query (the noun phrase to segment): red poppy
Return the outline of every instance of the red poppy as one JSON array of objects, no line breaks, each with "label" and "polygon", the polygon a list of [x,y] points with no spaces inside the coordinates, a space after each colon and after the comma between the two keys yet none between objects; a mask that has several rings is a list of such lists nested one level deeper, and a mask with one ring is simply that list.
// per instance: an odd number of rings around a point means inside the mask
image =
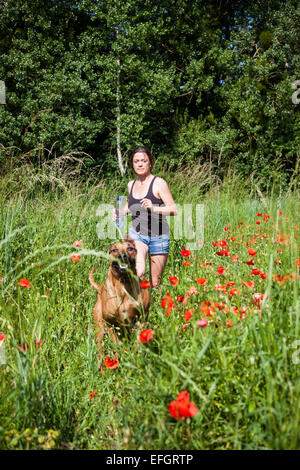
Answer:
[{"label": "red poppy", "polygon": [[18,285],[20,285],[22,287],[31,288],[30,281],[27,279],[23,278],[22,277],[18,283]]},{"label": "red poppy", "polygon": [[243,285],[251,289],[254,288],[255,284],[254,281],[244,281],[243,279],[242,283]]},{"label": "red poppy", "polygon": [[5,337],[4,333],[0,333],[0,342],[4,341]]},{"label": "red poppy", "polygon": [[260,270],[256,268],[253,268],[251,275],[259,275],[260,274]]},{"label": "red poppy", "polygon": [[142,343],[144,343],[151,342],[153,339],[154,331],[150,329],[147,329],[140,332],[139,337]]},{"label": "red poppy", "polygon": [[256,216],[262,217],[264,215],[261,213],[257,213]]},{"label": "red poppy", "polygon": [[185,311],[185,313],[184,317],[186,322],[189,322],[191,318],[193,313],[194,313],[194,309],[192,308],[190,309]]},{"label": "red poppy", "polygon": [[233,255],[231,258],[231,260],[233,263],[237,261],[238,261],[239,257],[238,255]]},{"label": "red poppy", "polygon": [[76,240],[75,242],[74,240],[73,246],[76,247],[80,247],[81,245],[81,241]]},{"label": "red poppy", "polygon": [[256,251],[254,250],[250,247],[249,249],[248,247],[248,253],[250,256],[254,256],[255,258],[256,254]]},{"label": "red poppy", "polygon": [[254,261],[255,260],[251,259],[247,261],[244,261],[244,263],[250,265],[254,265]]},{"label": "red poppy", "polygon": [[183,417],[194,417],[198,412],[199,411],[197,407],[193,401],[192,403],[189,399],[189,395],[187,391],[183,391],[178,394],[177,399],[173,401],[168,405],[168,409],[170,413],[172,416],[180,421]]},{"label": "red poppy", "polygon": [[212,244],[213,246],[226,247],[228,246],[227,242],[224,240],[217,240],[216,242],[212,242]]},{"label": "red poppy", "polygon": [[184,266],[188,266],[191,265],[190,261],[186,260],[184,260],[183,263]]},{"label": "red poppy", "polygon": [[147,280],[142,281],[140,283],[140,287],[143,288],[151,288],[150,282]]},{"label": "red poppy", "polygon": [[105,359],[104,364],[107,368],[111,369],[115,369],[119,364],[116,353],[115,356],[113,360],[108,356],[106,356],[106,361]]},{"label": "red poppy", "polygon": [[224,267],[222,267],[222,266],[218,268],[216,272],[216,274],[218,274],[222,275],[224,273],[224,269],[226,271]]},{"label": "red poppy", "polygon": [[27,343],[22,343],[24,344],[19,344],[18,346],[18,350],[21,352],[25,352],[29,350],[29,347]]},{"label": "red poppy", "polygon": [[215,253],[220,256],[228,256],[226,257],[230,256],[230,252],[227,250],[222,250]]},{"label": "red poppy", "polygon": [[300,267],[300,258],[296,260],[296,266],[299,267]]},{"label": "red poppy", "polygon": [[227,328],[229,328],[233,326],[233,321],[231,320],[229,321],[227,321]]},{"label": "red poppy", "polygon": [[90,394],[90,398],[93,399],[94,399],[94,397],[97,392],[97,390],[93,390]]},{"label": "red poppy", "polygon": [[179,280],[177,277],[173,276],[169,276],[169,279],[172,285],[172,286],[176,286],[178,284]]},{"label": "red poppy", "polygon": [[41,341],[36,340],[35,342],[36,346],[40,347],[40,345],[41,347],[43,343],[43,339],[39,340]]},{"label": "red poppy", "polygon": [[181,254],[183,257],[189,257],[191,255],[191,251],[190,250],[182,249]]},{"label": "red poppy", "polygon": [[169,293],[165,294],[167,295],[161,300],[162,309],[163,307],[165,309],[167,306],[167,311],[165,312],[167,316],[170,315],[171,312],[174,304],[174,301]]},{"label": "red poppy", "polygon": [[206,286],[207,284],[207,279],[205,278],[197,278],[196,281],[199,285],[203,285]]},{"label": "red poppy", "polygon": [[0,277],[0,282],[3,282],[3,279],[1,274]]},{"label": "red poppy", "polygon": [[80,261],[81,259],[80,255],[73,254],[71,257],[71,258],[73,262]]}]

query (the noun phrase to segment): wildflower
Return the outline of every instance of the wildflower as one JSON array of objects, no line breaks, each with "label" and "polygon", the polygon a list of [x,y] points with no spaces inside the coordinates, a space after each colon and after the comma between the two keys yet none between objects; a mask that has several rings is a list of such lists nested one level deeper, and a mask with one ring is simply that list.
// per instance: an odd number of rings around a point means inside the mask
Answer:
[{"label": "wildflower", "polygon": [[226,271],[224,267],[222,267],[222,266],[218,268],[216,272],[216,274],[218,274],[222,275],[224,273],[224,269]]},{"label": "wildflower", "polygon": [[107,368],[111,369],[115,369],[119,364],[116,353],[115,356],[113,360],[108,356],[106,356],[106,361],[105,359],[104,364]]},{"label": "wildflower", "polygon": [[166,316],[170,315],[171,312],[174,304],[174,301],[169,293],[165,294],[167,295],[161,300],[162,309],[163,307],[165,309],[167,306]]},{"label": "wildflower", "polygon": [[299,269],[300,267],[300,258],[298,259],[296,259],[296,265]]},{"label": "wildflower", "polygon": [[41,347],[43,343],[43,339],[39,340],[41,341],[36,340],[35,342],[36,346],[40,347],[40,345]]},{"label": "wildflower", "polygon": [[150,329],[147,329],[140,332],[139,337],[142,343],[144,343],[151,342],[153,339],[154,331]]},{"label": "wildflower", "polygon": [[190,250],[182,249],[181,254],[183,257],[189,257],[191,255],[191,251]]},{"label": "wildflower", "polygon": [[192,403],[189,399],[189,395],[187,391],[183,391],[178,394],[177,399],[171,402],[167,407],[169,411],[172,416],[180,421],[183,417],[193,417],[197,414],[199,410],[193,401]]},{"label": "wildflower", "polygon": [[250,247],[249,249],[248,247],[248,253],[250,256],[254,256],[255,258],[256,254],[256,251],[254,250]]},{"label": "wildflower", "polygon": [[192,285],[187,293],[188,296],[195,294],[199,294],[199,291],[198,293],[197,289],[193,286]]},{"label": "wildflower", "polygon": [[256,216],[261,217],[264,215],[261,213],[257,213]]},{"label": "wildflower", "polygon": [[237,260],[238,262],[239,256],[238,255],[234,255],[231,257],[231,260],[234,264]]},{"label": "wildflower", "polygon": [[215,253],[220,256],[228,256],[226,257],[230,256],[230,252],[227,250],[222,250]]},{"label": "wildflower", "polygon": [[184,266],[188,266],[191,265],[190,261],[186,260],[184,260],[183,263]]},{"label": "wildflower", "polygon": [[4,341],[5,337],[5,334],[4,333],[0,333],[0,344]]},{"label": "wildflower", "polygon": [[261,273],[259,269],[253,268],[253,269],[250,275],[259,275]]},{"label": "wildflower", "polygon": [[75,242],[74,240],[73,246],[76,247],[80,247],[81,245],[81,241],[76,240]]},{"label": "wildflower", "polygon": [[202,319],[197,321],[197,326],[200,327],[206,327],[208,324],[208,320]]},{"label": "wildflower", "polygon": [[1,274],[0,277],[0,283],[3,282],[3,279]]},{"label": "wildflower", "polygon": [[185,313],[184,317],[186,322],[189,322],[191,318],[193,313],[194,313],[194,309],[192,308],[190,309],[185,311]]},{"label": "wildflower", "polygon": [[233,321],[231,320],[229,321],[227,321],[227,328],[229,328],[233,326]]},{"label": "wildflower", "polygon": [[73,254],[71,257],[71,258],[73,262],[80,261],[81,259],[80,255]]},{"label": "wildflower", "polygon": [[22,277],[18,283],[18,285],[20,285],[22,287],[31,288],[30,281],[27,279],[23,278]]},{"label": "wildflower", "polygon": [[251,289],[253,289],[255,285],[254,281],[244,281],[243,279],[242,283],[243,285]]},{"label": "wildflower", "polygon": [[19,344],[18,347],[19,352],[25,352],[29,350],[29,347],[27,343],[22,343],[24,344]]},{"label": "wildflower", "polygon": [[200,285],[206,286],[207,284],[207,279],[205,278],[198,278],[197,277],[196,282]]},{"label": "wildflower", "polygon": [[140,287],[143,288],[151,288],[151,286],[148,280],[145,280],[140,282]]},{"label": "wildflower", "polygon": [[90,398],[93,399],[94,399],[94,397],[97,392],[97,390],[93,390],[90,394]]},{"label": "wildflower", "polygon": [[177,296],[176,299],[177,302],[183,302],[184,300],[184,296]]},{"label": "wildflower", "polygon": [[173,276],[169,276],[169,279],[173,287],[177,285],[179,281],[179,279],[177,277]]},{"label": "wildflower", "polygon": [[224,240],[217,240],[216,242],[212,242],[212,244],[213,246],[226,247],[228,246],[227,242]]},{"label": "wildflower", "polygon": [[254,265],[254,261],[255,260],[251,259],[247,261],[242,262],[249,265]]}]

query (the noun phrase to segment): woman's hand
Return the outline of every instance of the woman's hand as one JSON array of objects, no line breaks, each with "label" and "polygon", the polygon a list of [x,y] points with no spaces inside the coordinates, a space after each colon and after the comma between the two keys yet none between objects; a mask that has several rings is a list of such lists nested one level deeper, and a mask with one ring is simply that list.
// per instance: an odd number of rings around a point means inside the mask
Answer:
[{"label": "woman's hand", "polygon": [[143,208],[148,209],[151,211],[153,211],[154,207],[151,200],[146,198],[145,198],[141,200],[141,204]]}]

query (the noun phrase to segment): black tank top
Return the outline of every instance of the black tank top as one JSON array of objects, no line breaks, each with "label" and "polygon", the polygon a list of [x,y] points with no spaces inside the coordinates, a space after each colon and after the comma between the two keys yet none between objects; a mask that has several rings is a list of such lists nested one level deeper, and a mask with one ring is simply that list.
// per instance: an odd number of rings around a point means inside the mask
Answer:
[{"label": "black tank top", "polygon": [[133,197],[133,187],[137,179],[133,182],[129,196],[128,203],[128,207],[132,215],[132,226],[135,230],[143,235],[153,237],[168,233],[169,233],[169,226],[166,219],[165,215],[155,213],[142,207],[140,201],[145,198],[150,199],[154,206],[165,206],[162,199],[156,197],[153,192],[153,184],[156,177],[155,175],[151,182],[147,193],[144,198],[137,199]]}]

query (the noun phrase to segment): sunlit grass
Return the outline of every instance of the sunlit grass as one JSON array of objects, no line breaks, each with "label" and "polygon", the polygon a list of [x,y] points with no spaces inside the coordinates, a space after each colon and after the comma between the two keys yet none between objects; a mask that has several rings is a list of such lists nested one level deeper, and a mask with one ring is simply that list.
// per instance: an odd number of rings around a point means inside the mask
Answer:
[{"label": "sunlit grass", "polygon": [[[96,233],[98,207],[100,203],[114,203],[116,194],[126,194],[126,181],[104,181],[86,184],[62,178],[50,191],[41,183],[48,178],[26,179],[11,191],[12,178],[2,189],[7,204],[2,207],[0,221],[1,238],[0,243],[0,329],[5,335],[6,363],[1,365],[0,440],[1,448],[139,449],[299,449],[299,369],[295,341],[300,340],[298,279],[297,275],[299,206],[296,194],[270,198],[257,194],[250,184],[242,184],[236,176],[217,182],[208,172],[198,176],[167,178],[177,204],[204,204],[204,247],[187,258],[191,264],[184,267],[181,249],[188,240],[172,240],[169,258],[161,286],[153,292],[148,327],[155,331],[155,341],[147,344],[137,344],[135,331],[116,346],[107,335],[104,339],[104,353],[112,358],[116,352],[120,364],[118,368],[100,373],[93,329],[92,311],[97,295],[88,280],[90,269],[95,266],[95,280],[100,283],[106,278],[109,262],[107,258],[108,240],[99,240]],[[183,390],[187,390],[199,410],[196,416],[178,421],[170,415],[167,406]],[[207,301],[226,305],[228,310],[216,309],[208,318],[200,308]],[[176,305],[168,317],[161,305],[161,299],[169,291]],[[230,257],[215,255],[220,248],[211,244],[218,239],[228,241]],[[234,282],[241,295],[230,295],[231,286],[224,292],[215,289],[216,284],[224,285],[227,281]],[[199,293],[190,296],[184,306],[176,297],[185,295],[193,285]],[[242,262],[251,259],[247,251],[248,247],[255,248],[254,267]],[[253,293],[268,293],[262,304],[255,305]],[[31,288],[18,286],[20,278],[29,278]],[[256,268],[267,274],[266,279],[249,273]],[[206,327],[198,327],[197,322],[202,316],[210,321]],[[194,308],[191,320],[185,322],[184,311]],[[168,279],[171,274],[180,280],[174,288]],[[255,282],[254,290],[244,286],[242,280]],[[200,276],[207,279],[206,287],[195,282]],[[70,256],[75,253],[80,254],[80,261],[73,262]],[[215,272],[221,265],[227,272],[221,276]],[[265,220],[256,213],[269,214],[271,219]],[[82,241],[81,247],[73,247],[74,240]],[[236,262],[230,261],[233,254],[240,256]],[[234,314],[233,307],[237,307],[239,314]],[[246,315],[239,315],[246,306]],[[89,394],[97,389],[93,399]]]}]

